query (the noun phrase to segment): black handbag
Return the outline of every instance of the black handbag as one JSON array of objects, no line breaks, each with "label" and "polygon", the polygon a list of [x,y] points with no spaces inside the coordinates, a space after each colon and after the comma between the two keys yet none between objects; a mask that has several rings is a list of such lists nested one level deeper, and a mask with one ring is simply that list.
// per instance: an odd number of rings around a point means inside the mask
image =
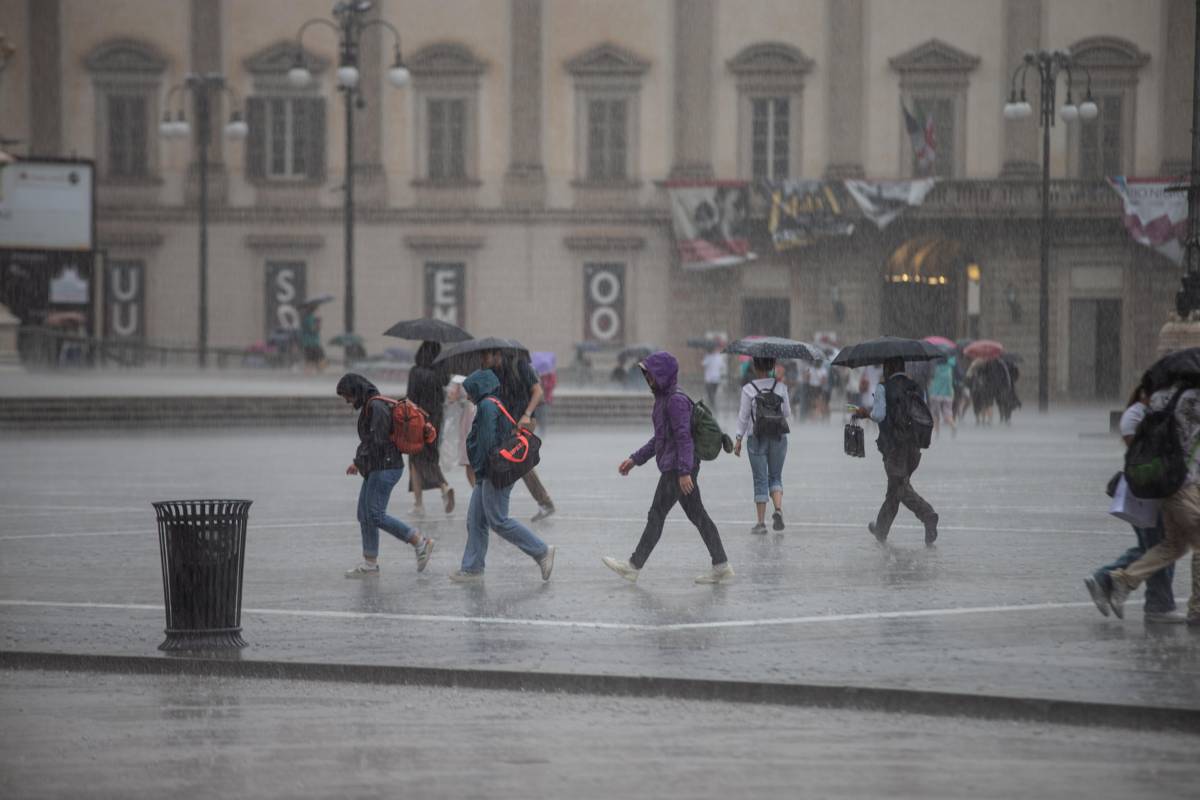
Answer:
[{"label": "black handbag", "polygon": [[855,419],[844,426],[844,453],[849,456],[865,458],[865,447],[864,432]]},{"label": "black handbag", "polygon": [[539,464],[541,440],[530,430],[520,427],[500,401],[492,397],[485,398],[496,404],[503,414],[513,425],[513,431],[497,450],[488,457],[488,478],[494,487],[502,489],[512,485]]}]

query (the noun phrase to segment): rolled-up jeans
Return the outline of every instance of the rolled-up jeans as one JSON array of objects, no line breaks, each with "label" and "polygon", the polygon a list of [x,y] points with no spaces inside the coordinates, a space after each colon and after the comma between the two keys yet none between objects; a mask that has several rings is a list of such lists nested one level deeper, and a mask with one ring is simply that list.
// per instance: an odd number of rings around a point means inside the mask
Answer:
[{"label": "rolled-up jeans", "polygon": [[548,549],[547,545],[523,524],[509,516],[509,499],[513,485],[498,489],[485,477],[481,476],[473,487],[467,514],[468,535],[461,566],[462,572],[479,573],[484,572],[488,543],[488,532],[489,528],[536,560],[546,556]]},{"label": "rolled-up jeans", "polygon": [[747,441],[747,453],[752,471],[754,490],[754,502],[759,503],[767,502],[770,494],[777,491],[782,493],[782,471],[787,451],[787,436],[783,435],[777,439],[769,438],[761,438],[751,435]]},{"label": "rolled-up jeans", "polygon": [[376,470],[364,478],[360,491],[357,516],[361,530],[363,555],[372,558],[377,557],[379,548],[379,529],[381,528],[402,541],[410,543],[413,537],[413,529],[402,521],[387,514],[386,510],[391,492],[403,475],[403,467],[394,469]]}]

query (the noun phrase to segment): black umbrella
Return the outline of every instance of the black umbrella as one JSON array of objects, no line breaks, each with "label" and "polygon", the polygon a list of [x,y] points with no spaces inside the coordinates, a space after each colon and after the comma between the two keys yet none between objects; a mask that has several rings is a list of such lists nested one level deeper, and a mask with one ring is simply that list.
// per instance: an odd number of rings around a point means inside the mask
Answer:
[{"label": "black umbrella", "polygon": [[529,351],[519,341],[497,337],[485,337],[462,341],[443,350],[434,360],[434,365],[445,365],[452,373],[467,375],[482,367],[482,354],[487,351],[500,350],[508,355],[529,359]]},{"label": "black umbrella", "polygon": [[826,355],[819,347],[805,342],[779,337],[755,337],[736,340],[727,346],[723,352],[750,356],[755,358],[792,359],[799,359],[814,363],[819,363],[826,360]]},{"label": "black umbrella", "polygon": [[383,333],[385,335],[403,339],[422,341],[432,341],[442,343],[453,343],[466,341],[472,338],[470,334],[456,325],[438,319],[428,318],[420,318],[398,322]]},{"label": "black umbrella", "polygon": [[333,301],[334,297],[330,294],[321,294],[304,300],[303,302],[299,303],[299,308],[310,307],[315,307]]},{"label": "black umbrella", "polygon": [[1181,383],[1200,385],[1200,346],[1172,352],[1161,358],[1152,365],[1143,376],[1142,383],[1151,393]]},{"label": "black umbrella", "polygon": [[945,358],[945,353],[934,345],[918,340],[885,336],[843,348],[832,363],[836,366],[855,367],[882,363],[893,358],[902,358],[907,361],[925,361]]},{"label": "black umbrella", "polygon": [[623,362],[631,359],[639,362],[660,349],[656,345],[642,344],[638,344],[629,346],[618,352],[617,357],[618,362]]}]

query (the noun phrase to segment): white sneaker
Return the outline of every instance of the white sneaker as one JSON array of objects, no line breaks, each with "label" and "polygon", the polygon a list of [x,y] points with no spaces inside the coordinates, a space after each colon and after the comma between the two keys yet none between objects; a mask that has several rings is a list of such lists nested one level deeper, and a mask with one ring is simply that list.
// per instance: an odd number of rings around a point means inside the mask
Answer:
[{"label": "white sneaker", "polygon": [[556,550],[556,546],[549,545],[546,553],[541,559],[536,560],[541,570],[541,575],[544,582],[549,580],[553,569]]},{"label": "white sneaker", "polygon": [[467,572],[462,570],[459,570],[448,575],[450,581],[463,584],[483,582],[483,572]]},{"label": "white sneaker", "polygon": [[716,584],[724,582],[733,577],[735,573],[727,561],[718,565],[714,565],[710,571],[696,577],[694,582],[698,584]]},{"label": "white sneaker", "polygon": [[426,536],[422,544],[418,547],[414,548],[417,564],[417,570],[419,573],[424,571],[435,547],[435,541]]},{"label": "white sneaker", "polygon": [[1187,622],[1187,616],[1179,611],[1169,611],[1167,612],[1145,612],[1144,617],[1144,622],[1151,624],[1182,624]]},{"label": "white sneaker", "polygon": [[354,568],[345,572],[344,577],[352,579],[371,577],[378,577],[380,573],[380,569],[378,565],[370,565],[365,563],[361,563]]},{"label": "white sneaker", "polygon": [[636,582],[639,574],[640,570],[629,562],[608,557],[602,557],[603,564],[630,582]]}]

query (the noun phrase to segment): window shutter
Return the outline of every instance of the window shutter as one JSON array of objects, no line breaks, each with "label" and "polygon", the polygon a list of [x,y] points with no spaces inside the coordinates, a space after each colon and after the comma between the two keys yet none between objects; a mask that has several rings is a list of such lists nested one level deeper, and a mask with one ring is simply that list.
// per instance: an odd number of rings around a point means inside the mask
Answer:
[{"label": "window shutter", "polygon": [[326,111],[324,98],[311,98],[306,100],[307,107],[304,115],[308,128],[306,137],[309,148],[309,158],[307,162],[307,174],[310,179],[320,181],[326,180]]},{"label": "window shutter", "polygon": [[248,127],[248,133],[244,150],[245,156],[245,172],[248,177],[254,179],[264,179],[266,172],[266,125],[265,102],[264,98],[258,97],[249,97],[246,102],[246,120]]}]

